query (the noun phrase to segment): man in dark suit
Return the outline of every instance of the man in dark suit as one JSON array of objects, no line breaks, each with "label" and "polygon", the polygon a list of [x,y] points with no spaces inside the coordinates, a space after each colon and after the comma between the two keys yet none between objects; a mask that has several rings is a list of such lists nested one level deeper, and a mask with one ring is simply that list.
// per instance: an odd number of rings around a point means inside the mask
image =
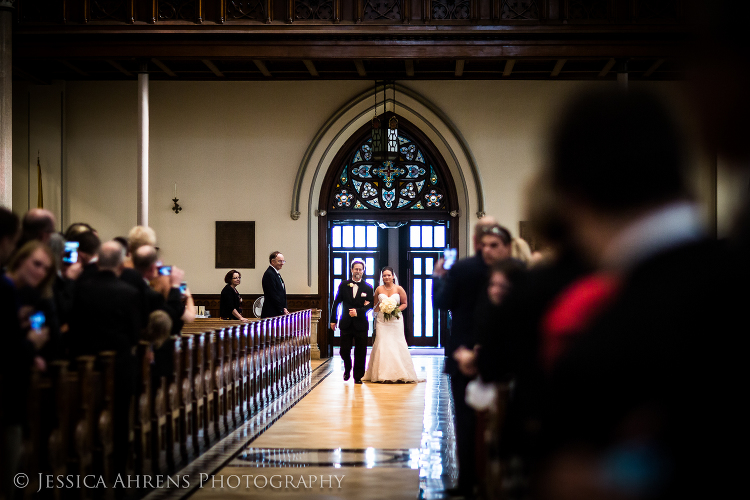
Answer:
[{"label": "man in dark suit", "polygon": [[[435,277],[433,297],[435,306],[444,310],[450,310],[452,321],[449,337],[446,342],[446,361],[445,370],[450,376],[455,411],[459,474],[457,491],[450,492],[465,496],[472,496],[476,480],[475,475],[476,413],[465,402],[466,387],[471,379],[461,373],[453,355],[459,348],[472,350],[475,344],[474,333],[474,313],[481,296],[486,290],[488,267],[482,255],[482,239],[487,229],[500,227],[492,217],[484,217],[475,225],[473,239],[475,255],[456,262],[450,270],[444,269],[442,259],[436,264],[433,276]],[[500,241],[500,234],[491,234],[488,238],[498,245],[492,249],[493,254],[505,251],[502,257],[507,258],[510,254],[510,238],[506,230],[496,230],[504,235],[506,240]]]},{"label": "man in dark suit", "polygon": [[344,362],[345,367],[344,380],[348,381],[352,368],[351,351],[352,343],[354,343],[354,365],[353,376],[356,384],[361,384],[361,378],[365,373],[365,367],[368,325],[367,311],[373,308],[374,292],[372,287],[362,279],[364,272],[364,263],[355,259],[351,265],[352,279],[342,282],[339,287],[333,306],[331,314],[332,321],[330,325],[334,331],[338,322],[337,309],[339,303],[343,305],[339,326],[341,333],[341,339],[340,354]]},{"label": "man in dark suit", "polygon": [[127,460],[128,434],[130,400],[134,391],[136,372],[136,360],[134,354],[141,328],[141,304],[138,290],[118,278],[123,269],[124,250],[118,242],[110,241],[102,245],[99,251],[97,263],[99,270],[87,280],[77,283],[73,299],[69,335],[71,356],[95,355],[102,351],[116,351],[115,359],[114,440],[117,473],[124,471]]},{"label": "man in dark suit", "polygon": [[262,284],[264,295],[264,301],[261,314],[261,318],[273,317],[288,314],[285,284],[279,272],[285,263],[284,257],[279,251],[275,251],[270,254],[269,259],[270,265],[263,275]]}]

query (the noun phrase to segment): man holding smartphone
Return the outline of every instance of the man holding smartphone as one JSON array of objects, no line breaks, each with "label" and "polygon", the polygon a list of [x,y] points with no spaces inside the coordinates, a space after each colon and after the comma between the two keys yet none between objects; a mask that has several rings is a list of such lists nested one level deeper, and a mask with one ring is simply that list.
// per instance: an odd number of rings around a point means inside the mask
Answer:
[{"label": "man holding smartphone", "polygon": [[471,379],[461,373],[453,355],[461,347],[471,349],[475,346],[474,331],[474,312],[481,295],[485,290],[488,268],[482,256],[482,238],[488,228],[499,227],[496,220],[491,217],[484,217],[475,225],[473,239],[475,255],[458,261],[447,269],[445,265],[446,260],[441,259],[436,263],[433,274],[434,279],[434,306],[452,312],[452,323],[449,337],[445,343],[446,362],[444,368],[450,379],[455,411],[456,440],[458,455],[458,488],[448,493],[472,497],[477,480],[475,475],[476,421],[475,411],[465,403],[465,390]]}]

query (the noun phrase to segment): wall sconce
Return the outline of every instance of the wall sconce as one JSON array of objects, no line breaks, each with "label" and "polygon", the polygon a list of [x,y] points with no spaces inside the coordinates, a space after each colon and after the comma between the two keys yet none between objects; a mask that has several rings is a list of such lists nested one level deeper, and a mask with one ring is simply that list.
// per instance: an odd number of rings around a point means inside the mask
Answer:
[{"label": "wall sconce", "polygon": [[174,189],[174,197],[172,200],[174,203],[174,207],[173,205],[172,209],[177,215],[182,209],[182,207],[178,204],[177,191],[177,185],[175,182]]}]

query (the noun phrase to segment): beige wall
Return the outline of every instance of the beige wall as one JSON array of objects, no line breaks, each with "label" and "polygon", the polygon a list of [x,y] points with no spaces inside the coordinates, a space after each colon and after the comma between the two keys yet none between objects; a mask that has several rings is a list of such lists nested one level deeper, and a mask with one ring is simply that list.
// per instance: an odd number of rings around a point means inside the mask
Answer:
[{"label": "beige wall", "polygon": [[[319,172],[315,187],[312,167],[303,179],[299,221],[289,218],[293,185],[302,157],[319,128],[336,110],[370,86],[371,82],[327,81],[315,82],[152,82],[150,86],[150,224],[157,232],[164,262],[184,268],[193,293],[219,293],[226,270],[214,269],[214,224],[216,220],[256,220],[256,270],[244,270],[242,293],[261,293],[260,281],[268,254],[278,248],[288,260],[284,273],[289,293],[317,293],[316,221],[313,217],[312,280],[308,287],[308,201],[313,191],[314,207],[324,171]],[[45,197],[60,203],[60,137],[64,137],[64,183],[62,212],[64,224],[85,220],[98,229],[103,239],[125,234],[136,221],[137,83],[133,82],[73,82],[51,87],[14,88],[14,209],[21,214],[28,205],[28,150],[56,145],[57,164],[50,158],[50,175],[58,178],[45,184]],[[488,212],[516,233],[521,219],[523,187],[543,159],[544,135],[566,95],[582,84],[574,82],[416,81],[403,83],[439,107],[457,127],[476,158]],[[461,216],[471,223],[475,219],[476,201],[465,159],[459,153],[456,167],[470,180]],[[177,216],[171,211],[174,183],[183,209]],[[450,135],[440,124],[435,131],[424,130],[438,144],[440,135]],[[675,95],[678,84],[656,84],[667,95]],[[64,92],[64,128],[60,127],[60,92]],[[449,138],[441,148],[446,155],[457,150]],[[32,191],[31,204],[35,207],[36,173],[31,175]],[[330,137],[338,131],[333,129],[320,144],[337,143]],[[29,95],[31,103],[31,136],[27,125]],[[709,184],[697,177],[700,187]]]}]

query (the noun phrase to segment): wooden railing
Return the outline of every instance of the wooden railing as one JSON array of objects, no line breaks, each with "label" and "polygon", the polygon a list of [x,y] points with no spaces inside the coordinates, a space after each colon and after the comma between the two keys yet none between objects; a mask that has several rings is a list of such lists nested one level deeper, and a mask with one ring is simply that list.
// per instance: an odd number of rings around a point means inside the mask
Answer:
[{"label": "wooden railing", "polygon": [[[138,474],[173,473],[190,461],[310,374],[310,336],[314,310],[304,310],[289,315],[245,323],[217,320],[204,320],[186,326],[181,335],[170,338],[161,348],[154,365],[151,360],[149,343],[141,342],[137,350],[137,386],[130,408],[128,464],[125,470],[116,470],[114,429],[116,361],[115,352],[104,352],[96,356],[81,356],[73,363],[62,361],[54,362],[45,373],[33,372],[29,399],[29,432],[25,439],[21,470],[34,482],[42,475],[93,474],[112,485],[117,472],[133,472]],[[24,489],[25,496],[33,496],[39,488],[39,484],[31,484]],[[169,364],[166,376],[157,376],[152,370],[164,371],[164,363]],[[82,487],[75,496],[85,497],[90,494]]]}]

